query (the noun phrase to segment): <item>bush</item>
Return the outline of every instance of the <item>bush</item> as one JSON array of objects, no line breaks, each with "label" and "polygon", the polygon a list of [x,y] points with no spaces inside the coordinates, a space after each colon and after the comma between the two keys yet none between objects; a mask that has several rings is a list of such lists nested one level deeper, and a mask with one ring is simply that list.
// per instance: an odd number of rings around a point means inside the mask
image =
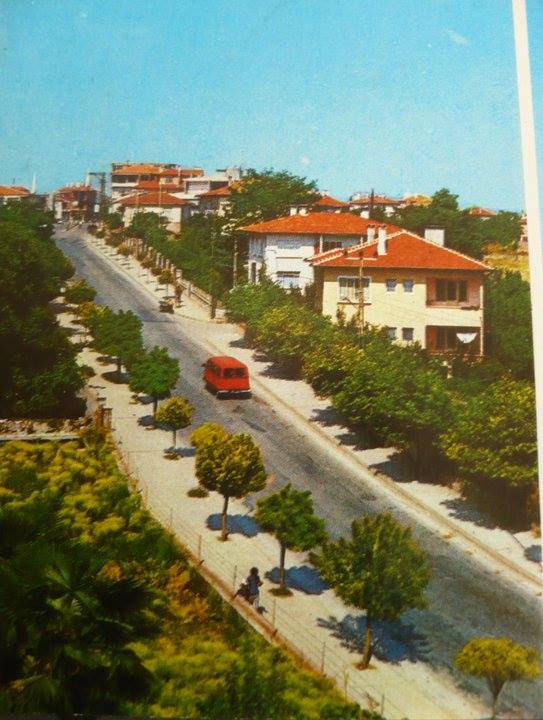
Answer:
[{"label": "bush", "polygon": [[187,491],[187,495],[190,497],[200,498],[204,498],[209,496],[209,491],[205,488],[199,485],[191,488]]}]

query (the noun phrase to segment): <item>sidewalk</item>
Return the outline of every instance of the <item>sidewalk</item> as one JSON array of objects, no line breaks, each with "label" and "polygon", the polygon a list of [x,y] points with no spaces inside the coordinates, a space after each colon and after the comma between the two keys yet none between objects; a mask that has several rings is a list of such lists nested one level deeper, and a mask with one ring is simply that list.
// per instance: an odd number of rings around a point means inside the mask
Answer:
[{"label": "sidewalk", "polygon": [[[334,452],[340,453],[351,469],[391,495],[391,501],[401,504],[435,532],[479,561],[494,573],[508,575],[530,592],[541,595],[542,588],[539,562],[535,561],[541,552],[541,541],[529,531],[513,534],[494,525],[482,514],[469,505],[458,492],[449,487],[415,481],[396,481],[401,475],[401,469],[393,457],[395,448],[373,448],[361,451],[342,443],[348,429],[332,420],[334,416],[329,400],[317,397],[311,387],[302,380],[287,380],[266,375],[271,363],[254,360],[252,349],[238,346],[243,334],[238,326],[228,323],[209,320],[209,310],[195,299],[183,296],[183,306],[174,312],[183,319],[184,327],[190,328],[192,337],[210,352],[220,354],[234,354],[249,366],[254,391],[273,405],[276,410],[305,434],[318,434],[320,440],[329,443]],[[107,254],[115,265],[141,285],[156,299],[164,295],[164,289],[156,290],[156,280],[133,260],[122,259],[100,240],[88,235],[88,242],[103,254]]]},{"label": "sidewalk", "polygon": [[[279,552],[276,540],[254,527],[243,501],[230,500],[229,519],[234,528],[227,543],[219,542],[219,531],[210,529],[222,507],[220,496],[213,492],[206,498],[189,498],[186,492],[196,485],[193,452],[189,445],[190,428],[179,433],[178,446],[184,453],[177,461],[164,458],[164,450],[171,445],[171,433],[140,424],[138,420],[150,414],[150,406],[134,400],[126,384],[116,384],[104,379],[103,372],[114,371],[115,365],[102,365],[94,351],[83,349],[79,361],[94,368],[97,374],[88,381],[91,390],[100,395],[106,405],[113,407],[113,435],[127,473],[132,477],[146,504],[157,518],[175,534],[192,555],[193,561],[228,601],[232,602],[232,596],[252,565],[259,566],[263,579],[266,572],[277,567]],[[233,604],[256,628],[269,638],[292,649],[312,667],[333,679],[340,690],[363,707],[380,711],[391,720],[414,718],[418,720],[474,720],[485,716],[485,706],[477,699],[457,688],[446,672],[434,670],[424,663],[401,661],[395,664],[373,659],[371,669],[361,673],[355,666],[361,654],[349,646],[349,631],[361,614],[359,610],[345,606],[330,589],[314,587],[314,595],[295,590],[292,596],[278,599],[269,592],[275,585],[265,578],[261,594],[262,615],[258,614],[242,600],[234,600]],[[305,554],[288,552],[287,566],[306,573],[312,572]]]}]

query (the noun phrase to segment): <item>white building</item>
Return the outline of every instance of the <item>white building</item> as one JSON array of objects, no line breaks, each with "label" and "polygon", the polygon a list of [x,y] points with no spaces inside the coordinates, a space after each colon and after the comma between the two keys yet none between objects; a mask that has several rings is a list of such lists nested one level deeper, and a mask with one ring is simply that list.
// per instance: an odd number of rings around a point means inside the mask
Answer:
[{"label": "white building", "polygon": [[[247,226],[241,229],[249,234],[248,269],[250,282],[257,282],[261,269],[265,267],[265,273],[272,281],[285,288],[304,288],[313,282],[313,268],[306,260],[318,253],[337,248],[342,248],[358,245],[368,239],[368,227],[371,234],[372,221],[350,213],[322,212],[303,212]],[[388,232],[394,232],[400,229],[395,226],[386,224]]]},{"label": "white building", "polygon": [[113,200],[124,197],[133,193],[141,183],[162,184],[179,184],[184,192],[184,182],[188,178],[204,175],[203,168],[183,168],[174,163],[112,163],[111,176],[111,196]]},{"label": "white building", "polygon": [[187,194],[192,195],[196,198],[198,196],[220,188],[227,187],[233,183],[240,180],[242,176],[241,168],[237,167],[223,169],[219,170],[212,174],[189,178],[185,182],[185,190]]}]

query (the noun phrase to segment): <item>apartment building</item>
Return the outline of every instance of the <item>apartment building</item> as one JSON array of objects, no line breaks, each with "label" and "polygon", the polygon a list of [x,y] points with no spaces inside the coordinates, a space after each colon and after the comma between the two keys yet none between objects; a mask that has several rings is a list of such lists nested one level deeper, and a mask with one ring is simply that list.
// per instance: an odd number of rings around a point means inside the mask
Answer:
[{"label": "apartment building", "polygon": [[181,167],[174,163],[112,163],[111,170],[111,197],[113,201],[134,193],[142,182],[150,184],[144,189],[153,189],[160,184],[176,185],[182,192],[186,191],[185,183],[187,179],[204,175],[203,169],[196,167]]}]

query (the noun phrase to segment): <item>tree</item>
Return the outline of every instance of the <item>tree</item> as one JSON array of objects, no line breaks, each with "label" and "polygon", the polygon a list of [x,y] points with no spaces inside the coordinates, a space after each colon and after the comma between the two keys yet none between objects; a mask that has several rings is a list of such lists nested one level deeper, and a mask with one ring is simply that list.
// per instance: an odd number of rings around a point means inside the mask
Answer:
[{"label": "tree", "polygon": [[486,279],[484,287],[485,307],[485,342],[487,355],[496,359],[517,378],[532,380],[534,371],[533,360],[532,319],[530,289],[529,284],[517,272],[493,270]]},{"label": "tree", "polygon": [[438,473],[445,460],[439,443],[443,428],[448,425],[451,415],[451,401],[441,367],[417,346],[402,347],[393,344],[380,333],[372,333],[359,358],[353,365],[343,381],[342,388],[333,398],[333,404],[352,424],[363,428],[380,441],[400,448],[406,452],[416,472]]},{"label": "tree", "polygon": [[498,697],[506,682],[533,679],[538,677],[541,673],[537,649],[521,645],[508,638],[474,638],[465,645],[455,658],[455,664],[461,671],[474,676],[486,679],[492,696],[492,719],[496,719]]},{"label": "tree", "polygon": [[76,396],[84,382],[76,362],[76,347],[69,341],[66,330],[60,328],[49,303],[58,295],[63,284],[73,273],[73,267],[56,247],[51,237],[52,227],[50,216],[31,207],[17,208],[9,205],[0,208],[0,348],[0,376],[2,380],[2,391],[0,395],[0,417],[64,417],[78,415],[82,412],[82,403]]},{"label": "tree", "polygon": [[155,346],[152,350],[142,353],[131,369],[129,384],[131,390],[148,394],[153,398],[153,418],[157,411],[158,400],[166,396],[175,386],[179,380],[180,370],[178,360],[169,356],[166,348]]},{"label": "tree", "polygon": [[192,423],[193,408],[187,399],[182,397],[175,396],[170,398],[160,406],[155,415],[155,421],[160,424],[164,424],[170,427],[172,431],[172,441],[174,449],[176,444],[176,435],[178,430],[188,427]]},{"label": "tree", "polygon": [[157,279],[159,284],[162,284],[166,286],[166,294],[168,294],[168,286],[175,282],[175,276],[173,272],[168,268],[164,268],[160,273]]},{"label": "tree", "polygon": [[294,490],[289,483],[281,491],[257,502],[257,508],[256,519],[263,529],[273,534],[279,542],[280,548],[280,575],[279,594],[288,594],[285,582],[285,557],[287,549],[295,551],[306,551],[324,542],[326,537],[324,520],[314,515],[311,493]]},{"label": "tree", "polygon": [[190,440],[196,448],[196,475],[200,484],[208,490],[218,491],[224,498],[222,514],[221,540],[225,541],[228,537],[227,511],[230,498],[241,498],[252,492],[257,492],[265,487],[266,474],[261,454],[250,435],[243,433],[231,435],[219,425],[207,424],[193,433]]},{"label": "tree", "polygon": [[366,626],[361,669],[367,668],[373,652],[372,625],[375,619],[392,622],[408,609],[426,607],[424,592],[430,576],[424,553],[412,539],[410,529],[402,527],[388,513],[371,517],[367,516],[352,523],[350,542],[341,537],[335,542],[325,542],[319,555],[315,554],[312,559],[324,578],[347,604],[366,610]]},{"label": "tree", "polygon": [[318,199],[317,186],[315,182],[292,174],[285,170],[279,172],[269,168],[261,172],[250,169],[245,175],[241,184],[230,195],[228,209],[226,215],[228,228],[233,226],[237,228],[249,223],[270,219],[288,214],[291,205],[300,204],[310,205]]},{"label": "tree", "polygon": [[442,437],[441,442],[446,454],[457,466],[459,475],[470,492],[481,495],[486,506],[490,497],[492,506],[500,508],[509,522],[526,521],[526,504],[531,493],[538,483],[537,456],[537,447],[534,386],[530,382],[503,378],[476,394],[466,397],[457,403],[453,421]]},{"label": "tree", "polygon": [[66,289],[64,297],[66,302],[70,304],[80,305],[86,302],[92,302],[96,296],[96,290],[83,279],[81,279],[69,285]]},{"label": "tree", "polygon": [[130,363],[142,350],[142,339],[141,334],[142,322],[131,310],[125,311],[121,310],[116,313],[107,308],[98,315],[91,329],[93,333],[97,350],[105,354],[115,356],[117,360],[117,374],[120,378],[122,364]]}]

